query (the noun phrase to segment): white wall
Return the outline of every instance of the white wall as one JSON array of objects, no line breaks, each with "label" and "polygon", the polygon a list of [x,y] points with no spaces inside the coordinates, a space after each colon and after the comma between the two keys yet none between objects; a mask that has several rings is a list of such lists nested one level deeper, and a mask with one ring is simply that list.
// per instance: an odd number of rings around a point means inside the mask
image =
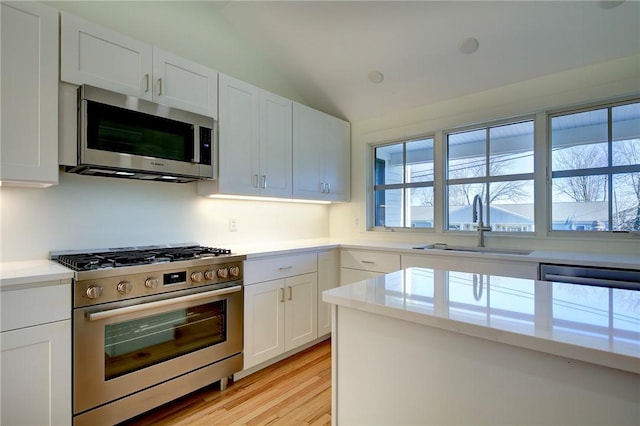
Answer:
[{"label": "white wall", "polygon": [[[640,94],[640,56],[635,56],[547,76],[451,100],[423,106],[391,115],[352,123],[352,199],[350,204],[332,206],[330,213],[330,233],[331,237],[359,240],[410,241],[424,243],[439,242],[474,245],[478,241],[476,236],[453,236],[449,233],[366,232],[366,199],[369,169],[367,161],[368,145],[375,143],[398,140],[420,135],[436,135],[436,155],[442,152],[442,130],[454,127],[536,112],[631,94]],[[548,236],[544,230],[538,230],[536,234],[527,238],[517,237],[487,237],[488,245],[500,246],[574,250],[579,251],[640,254],[640,238],[617,236],[613,239],[594,238],[574,239]],[[436,185],[436,201],[442,192],[442,186]],[[546,215],[544,209],[537,216]]]}]

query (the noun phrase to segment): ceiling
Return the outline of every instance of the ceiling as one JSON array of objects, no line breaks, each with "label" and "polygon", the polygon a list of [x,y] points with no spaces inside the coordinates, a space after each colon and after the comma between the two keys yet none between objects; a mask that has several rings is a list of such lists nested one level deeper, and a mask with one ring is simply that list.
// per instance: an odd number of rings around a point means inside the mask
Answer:
[{"label": "ceiling", "polygon": [[[537,77],[640,53],[640,1],[627,0],[623,2],[583,1],[332,1],[217,1],[213,6],[270,64],[281,72],[294,89],[311,106],[352,121],[368,119]],[[458,47],[469,36],[479,41],[479,49],[473,54],[462,53]],[[373,70],[385,75],[381,83],[372,83],[368,77]]]}]

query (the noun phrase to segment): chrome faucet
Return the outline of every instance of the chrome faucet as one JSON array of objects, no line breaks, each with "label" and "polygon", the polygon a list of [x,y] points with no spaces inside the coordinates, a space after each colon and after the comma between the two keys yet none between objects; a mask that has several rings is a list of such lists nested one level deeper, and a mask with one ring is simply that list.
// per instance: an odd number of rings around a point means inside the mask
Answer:
[{"label": "chrome faucet", "polygon": [[[479,194],[474,197],[473,202],[472,219],[473,223],[477,222],[478,226],[478,247],[484,247],[484,231],[491,231],[491,226],[484,226],[483,221],[483,205],[482,200]],[[479,211],[479,216],[477,215]]]}]

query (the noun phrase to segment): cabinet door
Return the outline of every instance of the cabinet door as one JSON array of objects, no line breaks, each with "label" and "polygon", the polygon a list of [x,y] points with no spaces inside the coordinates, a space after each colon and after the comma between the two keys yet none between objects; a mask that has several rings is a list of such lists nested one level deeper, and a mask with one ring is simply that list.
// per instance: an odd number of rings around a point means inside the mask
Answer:
[{"label": "cabinet door", "polygon": [[331,304],[322,301],[322,292],[335,287],[339,286],[338,269],[338,256],[337,249],[318,253],[318,337],[331,333]]},{"label": "cabinet door", "polygon": [[244,370],[283,353],[285,349],[284,330],[285,311],[284,294],[284,280],[276,280],[262,283],[244,286]]},{"label": "cabinet door", "polygon": [[217,88],[218,80],[217,71],[154,47],[153,52],[153,93],[157,102],[166,105],[212,117],[217,118]]},{"label": "cabinet door", "polygon": [[324,195],[321,191],[321,185],[323,181],[324,155],[323,118],[320,112],[295,102],[293,108],[293,194],[294,198],[311,199],[324,199]]},{"label": "cabinet door", "polygon": [[285,352],[313,340],[317,337],[317,273],[312,273],[288,278],[285,281],[286,306],[285,309]]},{"label": "cabinet door", "polygon": [[149,100],[152,100],[152,60],[153,46],[63,12],[61,28],[61,80],[79,85],[87,84]]},{"label": "cabinet door", "polygon": [[292,197],[292,101],[283,97],[264,91],[260,91],[260,136],[259,149],[260,193],[265,196]]},{"label": "cabinet door", "polygon": [[218,191],[224,193],[247,195],[258,195],[259,144],[259,89],[249,84],[220,73],[219,78],[219,168]]},{"label": "cabinet door", "polygon": [[71,423],[71,320],[67,320],[0,333],[1,396],[0,424],[7,425],[67,425]]},{"label": "cabinet door", "polygon": [[58,10],[36,2],[2,2],[1,7],[1,123],[1,181],[5,182],[35,186],[46,186],[58,183]]},{"label": "cabinet door", "polygon": [[333,201],[349,201],[350,197],[350,124],[342,120],[326,115],[324,123],[325,124],[324,141],[324,176],[326,199]]}]

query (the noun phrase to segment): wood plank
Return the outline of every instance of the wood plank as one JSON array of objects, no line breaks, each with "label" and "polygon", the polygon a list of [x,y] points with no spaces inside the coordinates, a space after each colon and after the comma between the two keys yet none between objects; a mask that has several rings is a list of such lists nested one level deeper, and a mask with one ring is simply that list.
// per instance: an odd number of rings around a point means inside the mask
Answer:
[{"label": "wood plank", "polygon": [[124,423],[122,425],[135,426],[161,425],[166,426],[201,425],[312,425],[316,426],[331,425],[331,340],[326,340],[316,345],[251,375],[229,384],[225,391],[220,391],[218,383],[199,390]]}]

